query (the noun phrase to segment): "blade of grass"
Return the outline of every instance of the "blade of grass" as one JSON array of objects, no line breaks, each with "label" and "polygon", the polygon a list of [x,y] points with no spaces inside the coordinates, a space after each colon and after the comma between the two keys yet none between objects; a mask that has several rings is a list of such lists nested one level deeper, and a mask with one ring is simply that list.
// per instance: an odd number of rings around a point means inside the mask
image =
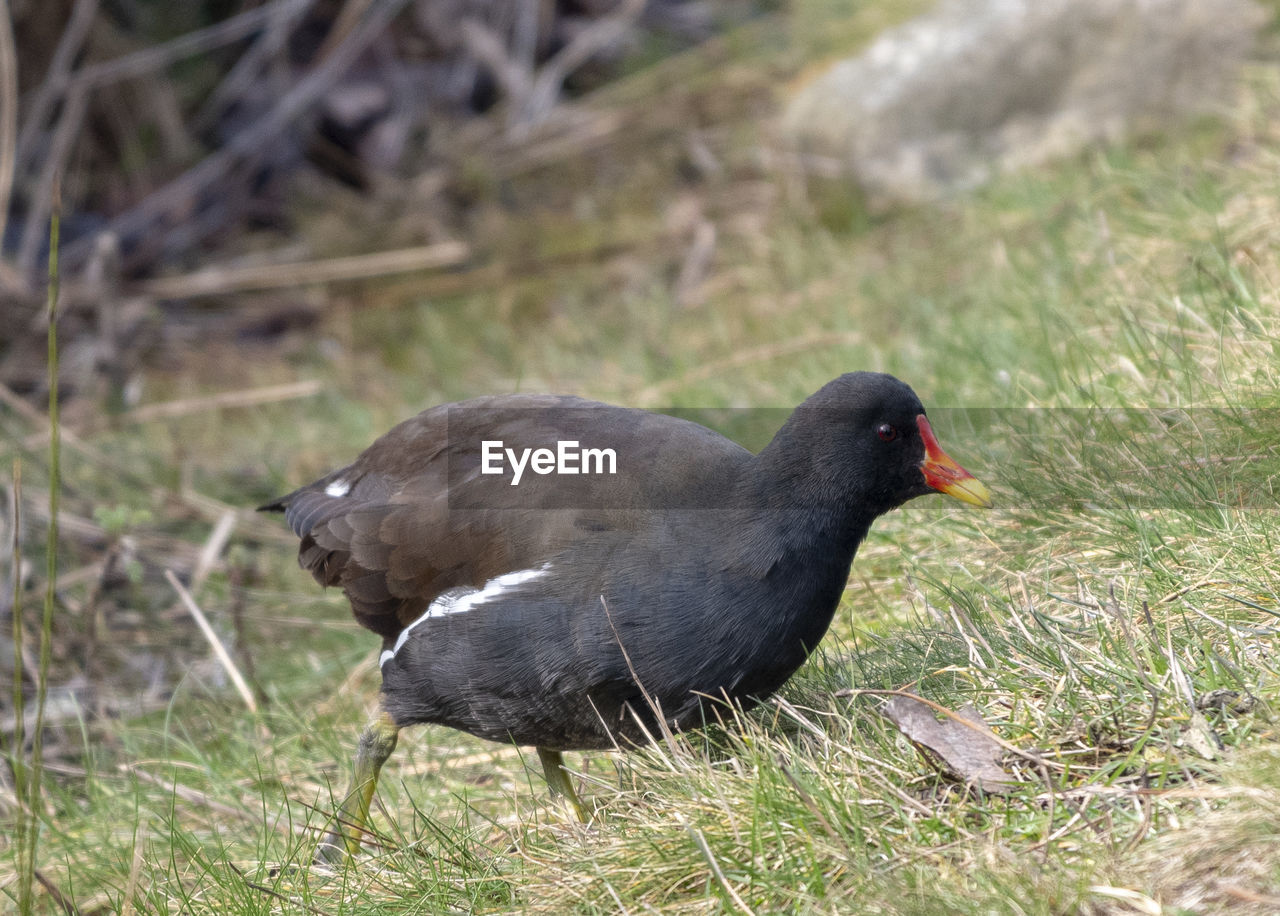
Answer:
[{"label": "blade of grass", "polygon": [[[14,721],[9,759],[13,776],[15,797],[18,801],[16,816],[14,844],[16,863],[24,863],[29,839],[29,827],[28,812],[24,803],[27,798],[27,773],[23,758],[25,742],[25,699],[23,687],[24,657],[21,558],[21,461],[15,458],[13,474],[12,549],[13,600],[12,611],[12,623],[14,654],[14,668],[12,690]],[[32,875],[24,868],[19,867],[17,900],[22,913],[29,913]]]},{"label": "blade of grass", "polygon": [[[61,181],[55,179],[52,194],[48,270],[49,283],[47,301],[48,325],[48,374],[50,435],[49,448],[49,521],[46,544],[46,577],[37,678],[36,717],[32,736],[31,769],[28,804],[32,827],[40,814],[43,766],[43,743],[49,669],[51,664],[52,620],[56,594],[60,497],[60,437],[59,433],[57,309],[60,289],[60,277],[58,263],[61,203]],[[33,829],[30,835],[25,886],[29,888],[36,875],[36,861],[40,833]],[[28,907],[34,902],[28,899]]]}]

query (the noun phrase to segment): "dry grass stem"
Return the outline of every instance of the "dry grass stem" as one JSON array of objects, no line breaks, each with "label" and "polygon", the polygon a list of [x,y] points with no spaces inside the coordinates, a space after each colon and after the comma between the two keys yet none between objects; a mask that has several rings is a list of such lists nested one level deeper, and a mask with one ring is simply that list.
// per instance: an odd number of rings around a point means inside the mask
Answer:
[{"label": "dry grass stem", "polygon": [[190,592],[197,593],[221,555],[237,524],[238,513],[228,510],[220,517],[201,551],[191,577]]},{"label": "dry grass stem", "polygon": [[243,408],[315,396],[323,390],[323,381],[316,379],[300,381],[245,390],[221,392],[217,394],[202,397],[181,399],[145,405],[133,409],[114,419],[115,424],[128,423],[138,424],[172,419],[219,410]]},{"label": "dry grass stem", "polygon": [[445,242],[426,246],[305,262],[246,266],[210,267],[191,274],[154,280],[144,284],[143,291],[158,298],[177,299],[208,295],[224,295],[229,293],[295,287],[374,278],[396,274],[453,267],[464,263],[471,255],[469,246],[460,242]]},{"label": "dry grass stem", "polygon": [[195,621],[211,647],[217,659],[231,680],[250,712],[255,714],[258,710],[258,705],[248,685],[202,611],[170,568],[165,573],[165,578],[178,595],[183,605]]}]

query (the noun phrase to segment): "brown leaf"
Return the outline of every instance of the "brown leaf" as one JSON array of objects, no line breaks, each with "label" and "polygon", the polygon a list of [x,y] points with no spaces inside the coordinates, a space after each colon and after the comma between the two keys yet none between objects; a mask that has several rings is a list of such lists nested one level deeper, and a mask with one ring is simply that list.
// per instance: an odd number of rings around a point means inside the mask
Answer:
[{"label": "brown leaf", "polygon": [[999,793],[1008,791],[1017,783],[1002,766],[1003,748],[975,708],[969,703],[954,712],[949,711],[939,720],[932,706],[922,700],[899,694],[890,698],[880,709],[881,714],[892,721],[931,761],[950,776],[973,785],[986,792]]}]

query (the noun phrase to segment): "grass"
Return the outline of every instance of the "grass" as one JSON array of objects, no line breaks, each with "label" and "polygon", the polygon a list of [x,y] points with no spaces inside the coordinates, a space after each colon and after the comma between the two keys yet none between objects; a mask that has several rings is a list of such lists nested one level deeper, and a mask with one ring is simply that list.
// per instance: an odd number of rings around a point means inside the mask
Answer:
[{"label": "grass", "polygon": [[[700,77],[659,116],[564,168],[506,177],[480,158],[475,232],[507,274],[498,286],[439,296],[408,280],[335,293],[323,334],[274,350],[216,349],[146,381],[154,399],[304,376],[330,381],[326,395],[301,403],[206,414],[94,435],[97,457],[63,454],[66,504],[113,507],[111,550],[143,557],[136,577],[96,597],[69,586],[55,631],[67,646],[97,605],[108,626],[186,673],[141,714],[62,720],[48,745],[37,868],[80,912],[383,913],[485,912],[1268,913],[1280,906],[1277,583],[1280,311],[1280,71],[1269,60],[1251,66],[1237,104],[1218,119],[1015,177],[939,207],[870,217],[836,189],[758,166],[759,119],[775,102],[769,81],[796,56],[739,42],[701,72],[696,54],[680,64]],[[235,604],[245,608],[244,643],[267,703],[250,716],[155,582],[160,561],[182,564],[181,543],[201,544],[210,524],[173,497],[187,488],[238,506],[259,503],[346,460],[382,429],[427,404],[489,391],[554,389],[639,405],[789,406],[851,367],[892,370],[921,392],[947,449],[995,490],[999,506],[984,514],[941,499],[918,501],[882,520],[859,552],[832,634],[773,704],[629,755],[570,755],[598,817],[583,829],[548,800],[534,756],[436,728],[407,732],[380,785],[376,844],[351,868],[309,871],[310,845],[344,787],[355,737],[376,698],[375,641],[353,625],[339,595],[317,595],[268,520],[243,520],[227,562],[196,597],[228,636]],[[1009,795],[980,795],[938,775],[859,690],[910,687],[950,709],[972,702],[999,736],[1026,754],[1005,764],[1021,782]],[[677,306],[671,291],[685,237],[666,228],[691,211],[717,222],[720,238],[703,305]],[[724,170],[691,185],[672,171],[695,128]],[[16,898],[20,864],[11,841],[0,839],[0,893]],[[38,493],[49,469],[28,455],[23,490]],[[648,97],[616,91],[624,119]],[[20,417],[0,413],[7,434],[30,434]],[[63,540],[69,566],[93,553]],[[599,251],[591,239],[630,240]]]}]

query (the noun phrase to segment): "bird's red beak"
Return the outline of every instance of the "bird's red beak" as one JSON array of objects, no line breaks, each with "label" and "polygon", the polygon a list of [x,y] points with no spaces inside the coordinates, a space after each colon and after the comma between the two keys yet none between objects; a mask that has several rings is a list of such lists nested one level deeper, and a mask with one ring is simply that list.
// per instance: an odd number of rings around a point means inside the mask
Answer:
[{"label": "bird's red beak", "polygon": [[987,508],[992,505],[991,495],[988,489],[942,450],[925,415],[917,416],[917,424],[925,449],[925,458],[921,467],[927,486],[972,505]]}]

